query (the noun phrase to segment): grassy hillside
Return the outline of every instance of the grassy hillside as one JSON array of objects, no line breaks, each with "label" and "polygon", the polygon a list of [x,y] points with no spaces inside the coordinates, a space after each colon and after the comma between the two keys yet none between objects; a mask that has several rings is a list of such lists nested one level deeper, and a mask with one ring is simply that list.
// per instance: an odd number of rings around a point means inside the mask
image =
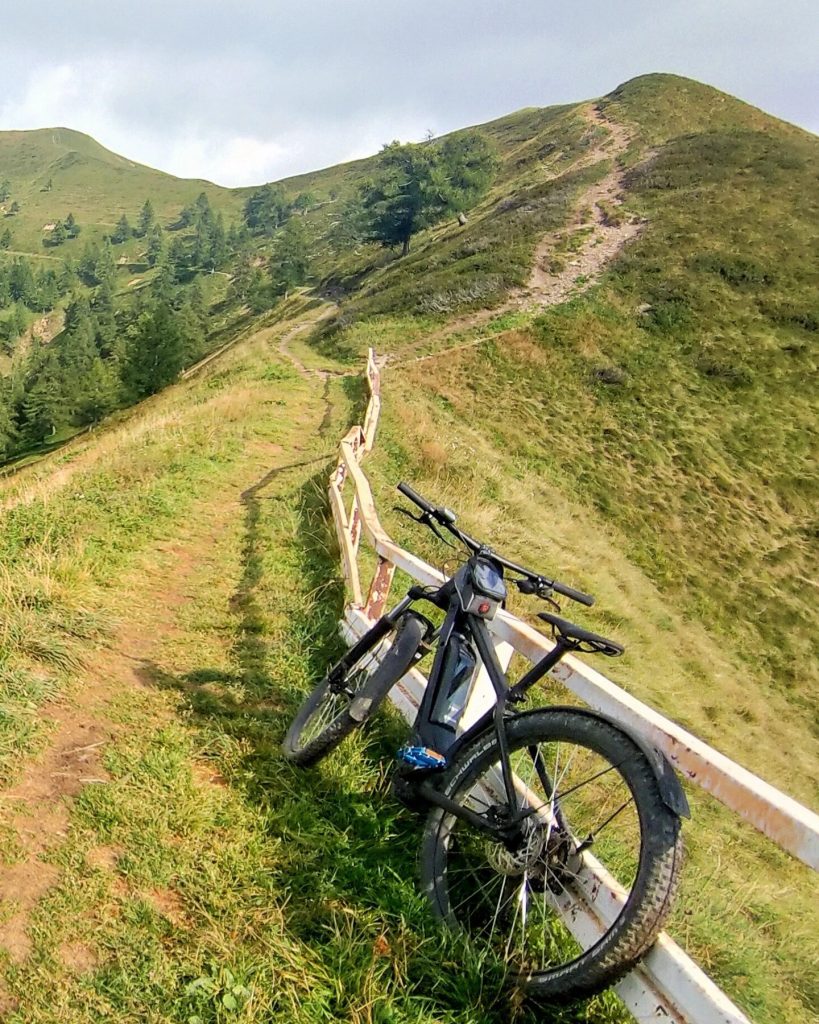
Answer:
[{"label": "grassy hillside", "polygon": [[[86,238],[99,238],[112,231],[123,211],[134,221],[143,203],[149,197],[161,222],[175,221],[182,207],[192,202],[204,190],[214,208],[238,219],[241,207],[241,193],[205,181],[180,179],[129,160],[111,152],[83,133],[64,128],[25,131],[0,132],[0,180],[9,180],[11,187],[11,197],[3,204],[1,226],[13,230],[13,250],[60,258],[71,253],[76,259]],[[43,248],[44,225],[66,217],[70,211],[83,227],[83,234],[56,253]],[[13,201],[20,204],[20,214],[8,216]]]},{"label": "grassy hillside", "polygon": [[[225,301],[232,265],[212,299],[220,341],[246,337],[203,371],[0,484],[2,580],[0,767],[10,808],[1,826],[0,883],[20,889],[0,923],[0,1008],[12,1022],[161,1019],[171,1021],[552,1021],[622,1024],[626,1018],[611,995],[576,1010],[510,1008],[482,967],[430,926],[412,883],[418,826],[390,800],[386,769],[399,733],[388,720],[313,773],[292,775],[277,748],[294,703],[327,661],[343,596],[323,485],[337,439],[361,409],[360,360],[368,344],[385,356],[383,426],[368,468],[385,521],[398,538],[439,564],[448,555],[390,512],[400,477],[459,509],[471,531],[599,596],[583,621],[627,644],[623,662],[601,666],[622,685],[801,800],[817,807],[815,519],[813,390],[819,310],[817,268],[819,141],[699,82],[657,75],[628,82],[597,103],[524,110],[481,127],[498,146],[499,174],[464,226],[445,221],[417,235],[406,259],[373,245],[338,242],[339,213],[374,165],[364,160],[284,182],[288,195],[310,190],[317,200],[303,218],[311,249],[310,288],[259,317]],[[705,797],[693,792],[688,866],[671,931],[758,1024],[802,1024],[819,1019],[812,945],[819,923],[816,878]],[[148,172],[74,133],[20,133],[7,159],[15,187],[29,187],[30,248],[42,250],[38,221],[73,180],[101,234],[126,198],[136,214]],[[150,198],[168,219],[205,188],[215,210],[239,211],[243,195],[157,175]],[[43,779],[69,777],[57,796],[65,818],[38,820]],[[58,163],[74,151],[70,166],[37,175],[21,156],[26,139]],[[275,240],[255,239],[251,257],[266,269]]]}]

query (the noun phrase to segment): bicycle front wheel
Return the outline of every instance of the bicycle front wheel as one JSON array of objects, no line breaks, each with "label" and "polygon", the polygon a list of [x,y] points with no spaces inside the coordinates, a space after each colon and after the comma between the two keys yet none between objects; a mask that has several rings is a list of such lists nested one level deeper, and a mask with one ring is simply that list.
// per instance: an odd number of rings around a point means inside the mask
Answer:
[{"label": "bicycle front wheel", "polygon": [[427,630],[427,623],[421,616],[408,612],[403,615],[385,632],[380,622],[370,630],[333,666],[300,707],[284,739],[283,752],[289,760],[302,766],[313,765],[340,744],[347,735],[369,718],[395,683],[404,675],[412,664]]},{"label": "bicycle front wheel", "polygon": [[677,883],[682,854],[679,817],[664,804],[651,764],[635,742],[612,722],[571,708],[552,708],[520,715],[506,723],[511,762],[515,777],[516,807],[506,797],[495,731],[480,735],[459,757],[440,787],[443,793],[494,826],[495,835],[436,806],[429,815],[421,848],[422,887],[438,917],[490,949],[526,992],[542,997],[584,998],[610,986],[631,969],[651,947],[669,911]]}]

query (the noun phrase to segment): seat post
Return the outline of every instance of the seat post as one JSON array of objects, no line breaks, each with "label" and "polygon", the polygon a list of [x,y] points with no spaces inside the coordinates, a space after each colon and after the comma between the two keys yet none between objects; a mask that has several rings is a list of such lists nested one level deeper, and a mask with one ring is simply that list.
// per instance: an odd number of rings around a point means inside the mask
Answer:
[{"label": "seat post", "polygon": [[553,649],[549,652],[526,673],[509,691],[509,700],[514,701],[519,698],[535,683],[555,667],[568,652],[575,648],[575,643],[559,634]]}]

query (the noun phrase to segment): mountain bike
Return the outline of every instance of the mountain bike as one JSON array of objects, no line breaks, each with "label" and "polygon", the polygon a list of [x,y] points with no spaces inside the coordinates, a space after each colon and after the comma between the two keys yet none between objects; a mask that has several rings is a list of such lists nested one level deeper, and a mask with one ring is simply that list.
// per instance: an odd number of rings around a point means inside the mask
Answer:
[{"label": "mountain bike", "polygon": [[[284,739],[284,755],[301,766],[314,764],[371,717],[392,687],[425,655],[435,653],[409,741],[398,750],[392,787],[402,803],[427,813],[420,853],[421,886],[436,916],[500,958],[521,988],[538,997],[585,998],[615,983],[649,951],[668,914],[677,885],[682,855],[680,817],[689,815],[685,794],[667,759],[645,739],[595,711],[566,705],[519,710],[528,692],[571,651],[620,656],[624,647],[549,611],[538,614],[553,629],[554,648],[516,682],[510,682],[499,661],[487,625],[506,602],[509,583],[556,606],[554,594],[591,606],[593,597],[507,559],[460,529],[453,511],[433,504],[403,482],[397,489],[421,511],[399,510],[443,538],[443,529],[467,550],[462,566],[439,587],[411,586],[403,599],[371,627],[329,671],[300,707]],[[468,695],[483,664],[494,692],[494,704],[471,724],[463,724]],[[444,613],[438,626],[416,609],[424,601]]]}]

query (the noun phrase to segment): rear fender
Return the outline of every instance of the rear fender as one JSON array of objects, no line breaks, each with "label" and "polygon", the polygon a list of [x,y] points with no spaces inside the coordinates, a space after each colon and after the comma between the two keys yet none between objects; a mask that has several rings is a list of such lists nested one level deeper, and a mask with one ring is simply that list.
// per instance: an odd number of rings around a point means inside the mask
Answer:
[{"label": "rear fender", "polygon": [[589,709],[573,707],[547,707],[524,712],[522,714],[538,714],[552,710],[569,710],[574,713],[608,723],[627,735],[638,747],[646,757],[656,778],[663,804],[680,817],[690,818],[690,808],[683,788],[671,764],[665,754],[650,742],[648,738],[625,727],[613,718]]}]

